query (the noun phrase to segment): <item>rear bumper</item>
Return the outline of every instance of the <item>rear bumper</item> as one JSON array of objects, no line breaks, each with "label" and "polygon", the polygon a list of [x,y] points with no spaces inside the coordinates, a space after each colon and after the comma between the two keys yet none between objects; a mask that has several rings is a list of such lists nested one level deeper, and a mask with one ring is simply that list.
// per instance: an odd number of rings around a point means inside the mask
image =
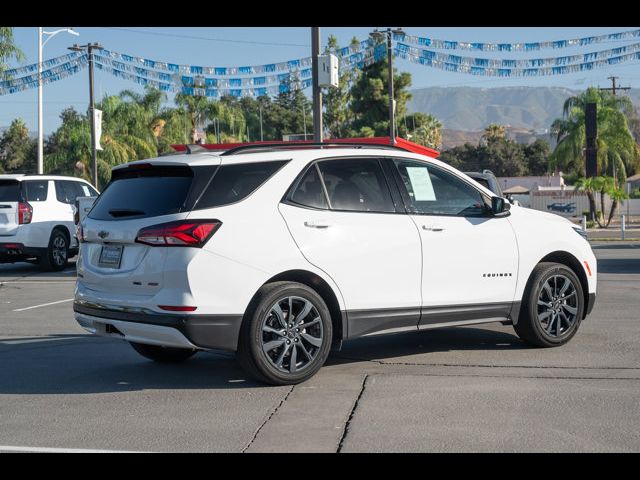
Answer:
[{"label": "rear bumper", "polygon": [[99,335],[116,337],[135,342],[184,348],[217,349],[236,351],[242,319],[242,315],[190,315],[160,314],[139,309],[115,308],[107,308],[93,304],[74,302],[74,310],[76,319],[81,326],[92,333]]},{"label": "rear bumper", "polygon": [[25,247],[22,243],[6,242],[0,242],[0,263],[10,263],[39,257],[48,250],[41,248]]}]

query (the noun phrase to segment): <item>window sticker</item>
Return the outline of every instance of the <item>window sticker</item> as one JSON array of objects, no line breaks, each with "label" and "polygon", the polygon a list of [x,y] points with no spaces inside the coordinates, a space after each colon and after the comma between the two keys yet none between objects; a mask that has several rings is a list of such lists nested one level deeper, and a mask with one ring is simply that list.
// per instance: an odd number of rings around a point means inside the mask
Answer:
[{"label": "window sticker", "polygon": [[407,166],[406,170],[412,185],[415,201],[435,201],[436,197],[428,170],[426,167],[411,167]]}]

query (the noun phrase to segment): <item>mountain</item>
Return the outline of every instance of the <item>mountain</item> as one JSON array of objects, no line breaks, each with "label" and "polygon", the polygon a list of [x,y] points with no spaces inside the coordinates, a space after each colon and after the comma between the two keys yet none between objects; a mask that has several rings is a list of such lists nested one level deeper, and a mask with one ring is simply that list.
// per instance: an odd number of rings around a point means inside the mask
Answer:
[{"label": "mountain", "polygon": [[560,87],[513,87],[491,88],[457,87],[431,87],[413,90],[408,106],[409,112],[418,112],[431,113],[440,119],[446,129],[466,131],[482,131],[489,123],[496,123],[521,129],[538,130],[548,129],[553,120],[562,114],[562,105],[567,98],[580,92]]},{"label": "mountain", "polygon": [[[445,129],[472,132],[483,130],[490,122],[509,126],[516,129],[534,130],[539,134],[549,127],[554,120],[562,115],[562,105],[568,97],[578,94],[582,91],[559,87],[512,87],[490,88],[460,87],[431,87],[411,90],[413,98],[407,103],[409,112],[433,113],[443,124]],[[629,93],[633,102],[640,105],[640,92],[632,89]]]}]

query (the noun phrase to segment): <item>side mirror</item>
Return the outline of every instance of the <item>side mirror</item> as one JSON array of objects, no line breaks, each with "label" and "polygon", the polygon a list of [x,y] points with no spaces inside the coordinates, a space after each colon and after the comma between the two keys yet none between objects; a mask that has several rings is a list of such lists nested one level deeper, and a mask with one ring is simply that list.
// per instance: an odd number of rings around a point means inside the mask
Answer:
[{"label": "side mirror", "polygon": [[495,196],[491,198],[491,211],[494,216],[505,216],[508,212],[510,208],[510,203],[504,198]]}]

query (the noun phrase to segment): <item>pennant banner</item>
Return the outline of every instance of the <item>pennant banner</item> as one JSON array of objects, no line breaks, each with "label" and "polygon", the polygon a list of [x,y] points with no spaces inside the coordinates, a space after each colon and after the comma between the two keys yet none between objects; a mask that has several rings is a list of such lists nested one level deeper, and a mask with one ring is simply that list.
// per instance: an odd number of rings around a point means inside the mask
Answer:
[{"label": "pennant banner", "polygon": [[399,57],[422,65],[441,69],[446,71],[476,75],[503,77],[532,77],[574,73],[581,72],[634,60],[640,60],[640,52],[632,53],[595,61],[566,65],[549,67],[533,68],[491,68],[453,63],[446,62],[431,58],[427,58],[412,54],[405,50],[396,49],[395,54]]},{"label": "pennant banner", "polygon": [[[226,67],[184,65],[158,61],[103,49],[101,55],[117,61],[136,64],[142,67],[173,73],[186,74],[207,75],[217,77],[223,77],[231,75],[247,75],[266,74],[278,72],[288,72],[312,67],[312,57],[308,57],[281,62],[254,66]],[[339,58],[344,59],[348,63],[353,61],[348,56],[359,53],[373,45],[372,40],[368,39],[355,45],[338,50],[336,54]]]},{"label": "pennant banner", "polygon": [[[43,76],[41,82],[43,85],[57,81],[68,77],[76,73],[85,67],[88,63],[85,57],[84,61],[79,59],[78,63],[57,73],[52,73],[45,76],[43,71]],[[12,94],[32,88],[38,87],[37,74],[32,82],[22,82],[18,84],[4,87],[0,85],[0,95]]]},{"label": "pennant banner", "polygon": [[[38,68],[38,63],[3,71],[0,77],[2,79],[7,80],[11,80],[13,77],[27,73],[37,72]],[[44,69],[64,63],[83,55],[81,52],[72,52],[72,53],[46,60],[42,62],[42,68]]]},{"label": "pennant banner", "polygon": [[393,40],[402,42],[439,49],[454,49],[488,51],[533,51],[545,49],[554,49],[578,46],[583,46],[606,41],[619,41],[640,38],[640,30],[625,31],[602,35],[560,40],[539,42],[493,43],[465,42],[434,39],[429,37],[422,37],[403,34],[393,34]]},{"label": "pennant banner", "polygon": [[[43,79],[50,77],[71,69],[81,64],[83,65],[87,64],[87,56],[85,55],[63,64],[57,66],[47,70],[42,71],[41,75]],[[10,88],[38,81],[38,73],[8,80],[0,81],[0,88]]]},{"label": "pennant banner", "polygon": [[447,63],[478,67],[491,68],[531,68],[568,65],[576,63],[584,63],[607,59],[629,53],[640,51],[640,43],[604,50],[568,56],[555,57],[531,59],[494,59],[470,57],[465,57],[456,55],[441,53],[425,49],[421,49],[402,43],[397,43],[396,48],[398,52],[405,52],[411,55]]}]

